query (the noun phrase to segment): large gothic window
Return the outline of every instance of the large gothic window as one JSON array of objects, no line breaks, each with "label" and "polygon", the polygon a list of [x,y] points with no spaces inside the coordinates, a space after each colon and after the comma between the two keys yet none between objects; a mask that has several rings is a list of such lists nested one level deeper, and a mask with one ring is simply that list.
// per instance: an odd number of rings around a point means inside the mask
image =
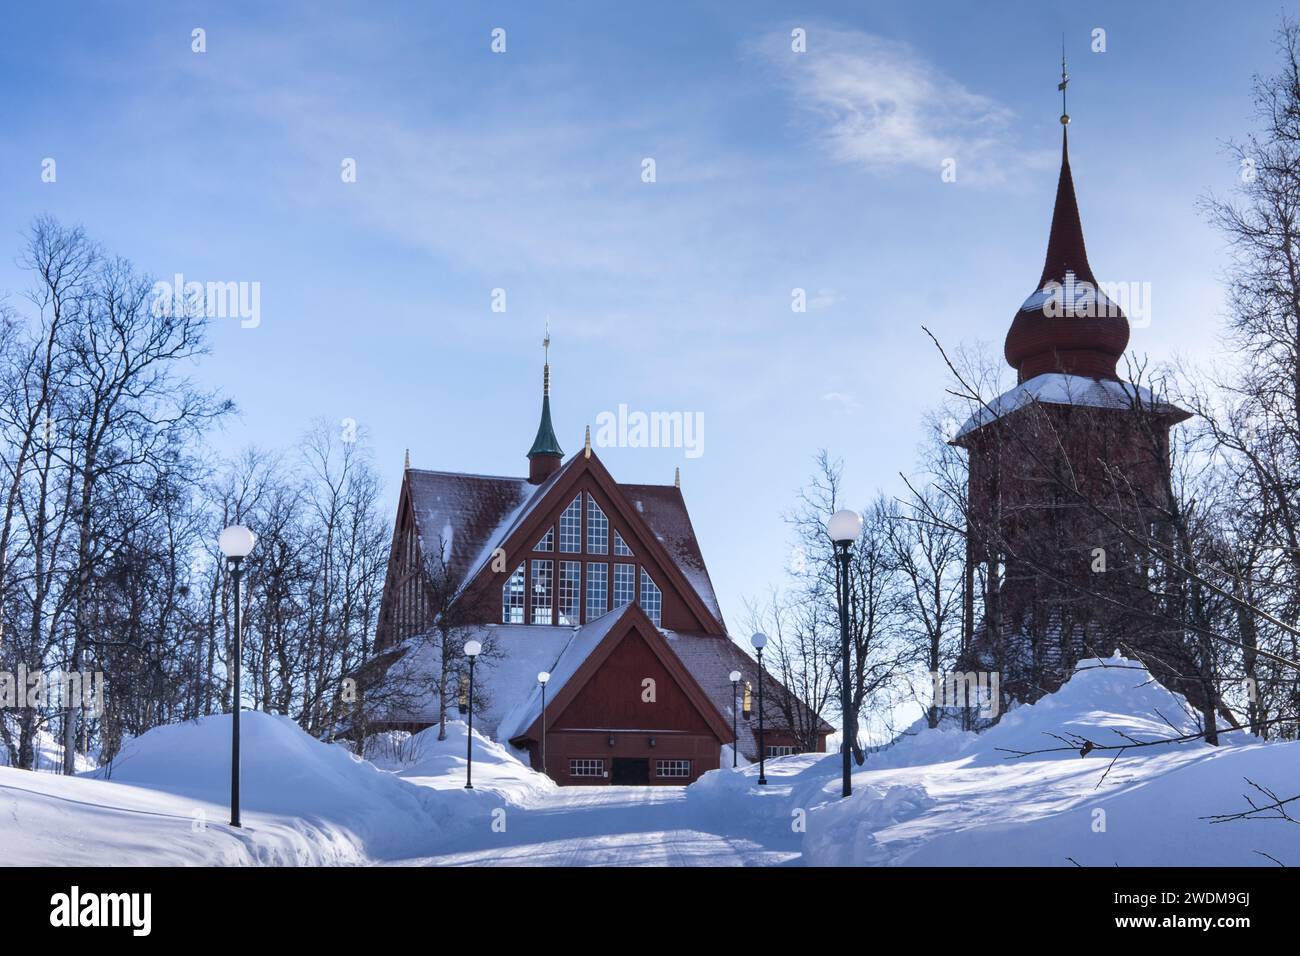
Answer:
[{"label": "large gothic window", "polygon": [[564,553],[579,553],[581,549],[581,527],[582,523],[581,502],[581,494],[570,503],[561,516],[560,521],[560,545],[559,550]]},{"label": "large gothic window", "polygon": [[535,559],[532,562],[532,624],[552,624],[552,602],[553,598],[552,561]]},{"label": "large gothic window", "polygon": [[597,503],[594,497],[588,494],[587,535],[587,551],[592,554],[607,554],[609,549],[609,522],[603,511]]},{"label": "large gothic window", "polygon": [[581,561],[561,561],[559,581],[559,609],[558,623],[562,625],[575,626],[580,623],[580,609]]},{"label": "large gothic window", "polygon": [[525,568],[522,563],[504,584],[502,594],[502,623],[511,624],[523,624],[524,619]]},{"label": "large gothic window", "polygon": [[591,621],[605,614],[608,609],[608,563],[590,562],[587,565],[586,610],[586,620]]},{"label": "large gothic window", "polygon": [[662,595],[660,590],[643,568],[641,574],[641,606],[643,610],[655,626],[661,626],[662,610]]},{"label": "large gothic window", "polygon": [[614,567],[614,594],[613,603],[614,607],[619,608],[631,603],[635,600],[636,584],[636,565],[627,563],[617,563]]}]

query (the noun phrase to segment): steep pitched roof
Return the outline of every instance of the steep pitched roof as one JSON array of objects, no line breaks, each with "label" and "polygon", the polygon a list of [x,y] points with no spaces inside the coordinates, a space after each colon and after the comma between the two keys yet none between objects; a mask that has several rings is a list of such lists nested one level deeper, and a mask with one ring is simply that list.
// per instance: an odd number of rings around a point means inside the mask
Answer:
[{"label": "steep pitched roof", "polygon": [[[735,691],[729,677],[732,670],[740,671],[742,692],[744,681],[750,681],[757,695],[759,675],[757,661],[728,637],[665,631],[666,642],[730,725],[732,720]],[[782,688],[780,682],[768,671],[763,691],[768,697],[765,707],[765,723],[769,731],[783,729],[783,719],[772,703]],[[736,713],[737,737],[741,753],[757,754],[757,714],[748,720]],[[835,729],[819,716],[815,716],[822,733],[833,733]]]},{"label": "steep pitched roof", "polygon": [[[545,669],[552,675],[547,686],[548,706],[614,626],[620,621],[626,608],[612,610],[596,620],[568,631],[568,638],[560,652]],[[504,713],[498,728],[497,740],[509,741],[526,731],[541,713],[541,689],[534,670],[531,687],[517,698],[515,704]]]},{"label": "steep pitched roof", "polygon": [[531,485],[526,478],[516,478],[409,469],[407,473],[409,495],[422,550],[431,572],[435,571],[440,544],[444,552],[448,573],[455,585],[461,586],[490,559],[492,549],[528,516],[558,475],[554,475],[541,485]]},{"label": "steep pitched roof", "polygon": [[[573,637],[557,661],[547,688],[546,713],[561,715],[621,641],[634,632],[640,635],[719,739],[725,742],[731,739],[730,723],[679,656],[671,651],[662,632],[656,628],[638,605],[630,604],[608,613],[597,620],[574,630]],[[501,739],[512,741],[526,736],[536,737],[542,712],[540,687],[536,687],[526,700],[503,720],[500,727]],[[702,640],[719,640],[703,636]]]},{"label": "steep pitched roof", "polygon": [[1005,359],[1017,372],[1021,383],[1042,374],[1054,372],[1118,380],[1116,366],[1129,341],[1129,324],[1122,310],[1100,288],[1088,262],[1068,153],[1068,137],[1063,135],[1061,167],[1044,268],[1035,291],[1026,299],[1014,317],[1004,345]]},{"label": "steep pitched roof", "polygon": [[[462,474],[411,469],[407,471],[409,495],[423,554],[432,574],[435,570],[440,541],[445,549],[448,572],[456,588],[466,587],[489,563],[493,549],[501,545],[536,513],[552,489],[584,460],[607,475],[593,454],[591,460],[576,454],[540,485],[531,485],[526,479]],[[622,485],[609,479],[621,491],[624,502],[643,522],[709,613],[722,625],[720,609],[680,490],[672,486]]]},{"label": "steep pitched roof", "polygon": [[706,567],[680,488],[672,486],[621,484],[620,488],[628,502],[644,519],[660,542],[674,559],[685,577],[718,621],[722,622],[721,610]]}]

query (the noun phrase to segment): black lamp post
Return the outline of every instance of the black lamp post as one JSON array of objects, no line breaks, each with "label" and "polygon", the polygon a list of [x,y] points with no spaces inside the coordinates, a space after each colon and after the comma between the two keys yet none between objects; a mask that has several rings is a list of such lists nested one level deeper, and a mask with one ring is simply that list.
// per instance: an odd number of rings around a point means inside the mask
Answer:
[{"label": "black lamp post", "polygon": [[543,773],[547,775],[546,758],[546,687],[551,675],[546,671],[542,671],[536,676],[541,689],[541,740],[540,744],[541,754],[541,768]]},{"label": "black lamp post", "polygon": [[733,686],[733,769],[738,766],[737,760],[738,744],[737,719],[738,701],[738,687],[741,677],[741,673],[737,670],[733,670],[729,676]]},{"label": "black lamp post", "polygon": [[759,719],[758,746],[760,761],[759,785],[766,785],[765,766],[764,718],[763,697],[764,674],[762,659],[763,648],[767,642],[767,636],[761,633],[756,633],[751,637],[751,642],[757,652],[758,662],[758,711]]},{"label": "black lamp post", "polygon": [[242,561],[252,550],[256,542],[256,536],[247,526],[235,525],[222,530],[217,545],[227,559],[233,582],[234,600],[234,636],[231,710],[232,722],[230,826],[241,829],[240,808],[240,716],[242,708],[242,626],[241,593]]},{"label": "black lamp post", "polygon": [[465,789],[473,789],[472,780],[472,739],[474,667],[477,656],[481,653],[482,645],[477,640],[469,640],[464,647],[464,651],[469,660],[469,670],[467,720],[467,781],[465,785]]},{"label": "black lamp post", "polygon": [[838,609],[840,619],[842,654],[842,797],[849,797],[852,792],[850,756],[850,741],[856,739],[851,690],[851,675],[848,618],[848,594],[850,583],[850,546],[860,535],[863,523],[861,516],[850,510],[839,510],[828,520],[828,532],[836,548]]}]

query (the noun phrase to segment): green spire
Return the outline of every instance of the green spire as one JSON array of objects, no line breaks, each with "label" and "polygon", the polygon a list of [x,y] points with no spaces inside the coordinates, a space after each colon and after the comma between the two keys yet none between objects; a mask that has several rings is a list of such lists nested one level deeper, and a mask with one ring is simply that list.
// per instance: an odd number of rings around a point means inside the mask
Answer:
[{"label": "green spire", "polygon": [[527,455],[529,459],[543,455],[563,458],[563,452],[560,447],[552,425],[549,401],[550,384],[549,371],[549,322],[544,341],[544,355],[545,353],[542,413],[536,437]]}]

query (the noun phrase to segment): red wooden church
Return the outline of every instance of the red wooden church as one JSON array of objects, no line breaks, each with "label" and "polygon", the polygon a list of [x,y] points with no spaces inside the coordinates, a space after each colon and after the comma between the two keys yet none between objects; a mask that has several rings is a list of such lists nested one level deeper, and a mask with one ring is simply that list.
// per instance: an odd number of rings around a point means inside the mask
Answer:
[{"label": "red wooden church", "polygon": [[[534,768],[542,769],[541,740],[545,725],[545,771],[560,784],[684,784],[719,766],[722,747],[736,743],[747,760],[758,760],[757,714],[744,706],[757,694],[757,664],[729,638],[679,485],[621,484],[613,478],[590,445],[566,461],[551,425],[549,362],[544,367],[542,412],[525,479],[405,468],[376,645],[398,659],[388,671],[432,688],[437,654],[426,639],[440,594],[453,593],[457,608],[474,608],[456,643],[474,636],[486,646],[475,676],[475,729],[527,752]],[[764,676],[766,756],[792,753],[799,748],[779,705],[812,723],[820,751],[831,728],[768,675]],[[436,722],[439,704],[432,692],[383,714],[379,723],[419,730]],[[537,674],[549,671],[544,710]],[[743,679],[733,687],[730,672],[740,671]]]}]

